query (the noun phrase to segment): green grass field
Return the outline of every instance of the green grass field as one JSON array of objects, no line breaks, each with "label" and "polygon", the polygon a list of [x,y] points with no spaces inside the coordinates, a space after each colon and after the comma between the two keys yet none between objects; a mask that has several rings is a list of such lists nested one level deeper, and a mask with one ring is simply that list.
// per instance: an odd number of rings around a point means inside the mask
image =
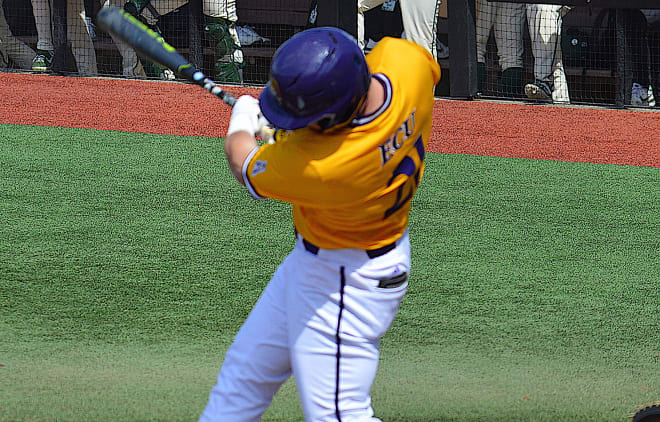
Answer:
[{"label": "green grass field", "polygon": [[[0,421],[193,421],[202,411],[228,344],[275,269],[293,245],[289,206],[271,201],[255,201],[229,176],[220,140],[0,124]],[[373,391],[375,413],[386,422],[462,421],[625,421],[634,409],[660,398],[660,237],[660,173],[655,168],[451,155],[428,154],[425,178],[413,204],[410,233],[413,249],[413,269],[410,287],[394,325],[382,341],[382,361]],[[263,421],[302,421],[294,383],[285,384]]]}]

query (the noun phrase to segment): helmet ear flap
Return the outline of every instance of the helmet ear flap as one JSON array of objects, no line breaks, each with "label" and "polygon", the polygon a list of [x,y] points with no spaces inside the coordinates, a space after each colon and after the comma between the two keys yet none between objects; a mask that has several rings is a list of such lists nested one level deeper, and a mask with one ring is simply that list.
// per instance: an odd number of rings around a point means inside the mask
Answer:
[{"label": "helmet ear flap", "polygon": [[311,124],[316,125],[321,128],[321,131],[326,131],[332,129],[337,129],[345,126],[351,122],[357,116],[363,105],[366,99],[366,94],[356,101],[357,104],[353,107],[349,107],[343,115],[344,116],[337,116],[336,114],[324,116]]},{"label": "helmet ear flap", "polygon": [[363,103],[367,93],[371,76],[364,54],[353,37],[341,29],[332,27],[321,27],[303,31],[293,36],[278,49],[273,58],[270,74],[270,82],[262,92],[260,102],[263,114],[276,127],[292,130],[308,126],[313,124],[325,130],[349,123],[355,116]]}]

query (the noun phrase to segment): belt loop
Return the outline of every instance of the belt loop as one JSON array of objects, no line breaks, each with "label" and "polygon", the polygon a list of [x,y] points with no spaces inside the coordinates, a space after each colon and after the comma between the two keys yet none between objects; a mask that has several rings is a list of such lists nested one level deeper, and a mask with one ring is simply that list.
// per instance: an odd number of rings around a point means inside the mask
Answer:
[{"label": "belt loop", "polygon": [[[392,243],[376,249],[368,250],[363,250],[370,259],[373,259],[384,255],[396,248],[396,241]],[[320,248],[308,241],[300,235],[304,247],[308,252],[314,255],[318,255]],[[296,238],[298,235],[297,230],[296,233]]]},{"label": "belt loop", "polygon": [[306,250],[314,255],[318,255],[319,250],[320,248],[312,244],[303,238],[302,237],[303,244]]},{"label": "belt loop", "polygon": [[371,250],[366,250],[367,255],[372,259],[380,256],[384,255],[392,250],[396,248],[396,242],[394,242],[390,244],[377,249]]}]

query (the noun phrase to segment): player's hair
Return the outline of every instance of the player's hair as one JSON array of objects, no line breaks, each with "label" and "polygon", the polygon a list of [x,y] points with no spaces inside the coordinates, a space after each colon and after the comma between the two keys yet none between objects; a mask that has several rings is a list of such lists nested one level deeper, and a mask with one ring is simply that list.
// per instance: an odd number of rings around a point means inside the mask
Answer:
[{"label": "player's hair", "polygon": [[353,37],[343,30],[332,27],[321,27],[305,30],[295,35],[280,46],[273,57],[270,73],[270,78],[260,97],[260,105],[263,115],[277,128],[293,130],[316,124],[323,130],[349,123],[356,115],[366,96],[371,78],[364,54]]}]

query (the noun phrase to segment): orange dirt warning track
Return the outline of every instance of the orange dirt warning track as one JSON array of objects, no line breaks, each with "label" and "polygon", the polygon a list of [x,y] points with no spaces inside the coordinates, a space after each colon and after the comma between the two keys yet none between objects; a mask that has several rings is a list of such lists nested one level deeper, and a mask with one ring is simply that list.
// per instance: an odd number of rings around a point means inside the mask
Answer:
[{"label": "orange dirt warning track", "polygon": [[[633,111],[526,104],[508,104],[478,101],[436,100],[434,108],[433,128],[429,152],[450,153],[660,167],[660,112]],[[179,135],[223,137],[228,125],[230,109],[198,86],[181,83],[93,78],[83,78],[13,73],[0,73],[0,123],[67,127]],[[228,91],[237,96],[245,94],[259,95],[259,88],[226,87]]]}]

